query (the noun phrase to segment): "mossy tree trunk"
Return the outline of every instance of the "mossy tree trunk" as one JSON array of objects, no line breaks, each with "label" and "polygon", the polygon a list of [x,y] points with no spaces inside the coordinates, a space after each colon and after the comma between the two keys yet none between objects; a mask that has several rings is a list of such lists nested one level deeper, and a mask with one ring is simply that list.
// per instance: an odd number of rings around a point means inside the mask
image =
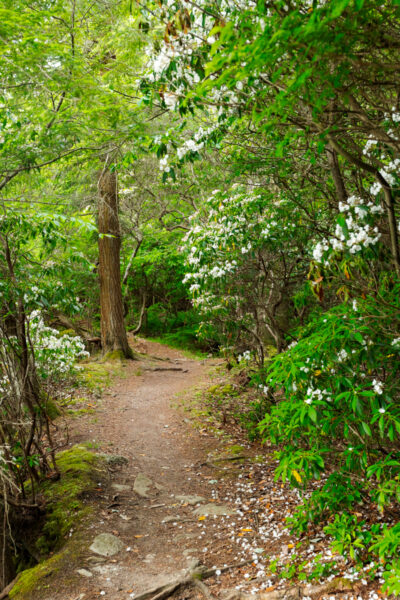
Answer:
[{"label": "mossy tree trunk", "polygon": [[108,165],[106,165],[100,175],[98,183],[99,198],[98,211],[99,246],[99,268],[100,292],[101,338],[103,354],[112,354],[116,356],[120,355],[127,358],[133,358],[133,353],[128,343],[124,321],[124,316],[121,283],[120,264],[120,253],[121,241],[118,212],[118,201],[117,178],[116,173],[109,170]]}]

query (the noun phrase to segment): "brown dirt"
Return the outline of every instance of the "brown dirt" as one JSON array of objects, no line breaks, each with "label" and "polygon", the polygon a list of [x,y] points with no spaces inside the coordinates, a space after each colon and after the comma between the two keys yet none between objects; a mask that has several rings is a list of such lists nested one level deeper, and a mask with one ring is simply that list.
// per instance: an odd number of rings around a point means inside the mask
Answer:
[{"label": "brown dirt", "polygon": [[[112,482],[132,487],[138,474],[143,473],[158,486],[151,489],[150,498],[141,498],[133,491],[118,492],[111,487],[98,494],[98,514],[88,527],[87,545],[69,571],[57,574],[57,590],[52,586],[48,596],[42,589],[39,596],[41,600],[66,600],[80,598],[87,600],[103,597],[112,600],[127,598],[171,577],[188,566],[192,558],[184,554],[185,549],[199,545],[193,539],[197,517],[192,517],[193,507],[180,505],[174,495],[210,495],[207,482],[197,476],[195,464],[218,442],[194,430],[182,413],[172,407],[171,402],[178,394],[196,386],[209,385],[208,373],[215,360],[202,361],[185,358],[180,352],[157,343],[141,340],[135,346],[135,350],[161,360],[146,359],[126,363],[123,378],[118,379],[106,390],[93,419],[93,414],[79,417],[79,422],[70,423],[70,445],[90,441],[98,452],[125,456],[129,465],[116,469]],[[114,557],[98,563],[89,549],[94,537],[103,532],[116,534],[123,542],[126,549]],[[90,569],[93,576],[87,579],[75,573],[78,568]],[[202,558],[200,546],[192,556]],[[161,522],[172,515],[177,519],[167,523]]]}]

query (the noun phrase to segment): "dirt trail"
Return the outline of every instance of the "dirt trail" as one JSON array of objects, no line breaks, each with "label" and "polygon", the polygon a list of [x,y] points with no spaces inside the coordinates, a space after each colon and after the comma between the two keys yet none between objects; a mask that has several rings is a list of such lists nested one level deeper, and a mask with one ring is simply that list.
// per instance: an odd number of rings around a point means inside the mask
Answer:
[{"label": "dirt trail", "polygon": [[[311,529],[298,558],[296,546],[298,539],[290,534],[285,522],[300,501],[298,491],[274,480],[276,461],[272,450],[247,441],[244,432],[231,424],[211,433],[206,422],[201,430],[196,429],[176,405],[180,405],[179,393],[192,399],[197,389],[209,387],[211,383],[210,370],[219,360],[198,361],[185,358],[180,352],[152,342],[141,340],[134,345],[144,356],[142,360],[128,363],[123,373],[105,393],[94,414],[81,417],[72,424],[71,444],[92,442],[99,452],[126,457],[127,464],[113,468],[112,481],[105,485],[100,480],[95,499],[96,513],[72,535],[71,542],[79,540],[67,568],[53,572],[29,600],[132,600],[167,600],[168,595],[140,597],[143,592],[182,577],[195,562],[213,570],[205,588],[203,583],[181,589],[173,596],[175,600],[213,600],[226,597],[248,599],[259,593],[258,599],[271,600],[308,597],[325,600],[340,592],[341,600],[375,599],[378,582],[370,584],[356,573],[351,562],[336,556],[342,577],[326,576],[320,585],[293,583],[270,570],[268,561],[277,559],[285,569],[298,560],[310,574],[315,560],[328,566],[333,559],[326,537]],[[113,556],[102,557],[90,547],[100,534],[109,534],[119,547]],[[238,448],[241,454],[233,456]]]},{"label": "dirt trail", "polygon": [[[47,600],[82,598],[86,600],[103,597],[113,600],[133,597],[146,589],[176,576],[177,572],[186,568],[193,558],[201,558],[201,550],[194,527],[199,517],[193,515],[194,506],[178,500],[175,496],[200,495],[209,500],[210,492],[207,488],[207,481],[196,476],[196,465],[210,448],[210,441],[203,438],[171,404],[175,396],[183,391],[208,381],[208,372],[213,361],[188,360],[179,352],[156,343],[140,340],[139,351],[163,360],[153,361],[149,367],[147,362],[133,362],[126,367],[125,378],[116,380],[104,395],[101,406],[97,411],[97,424],[91,418],[79,425],[80,432],[72,435],[71,443],[89,441],[99,445],[99,451],[125,456],[130,462],[115,474],[110,494],[105,497],[97,519],[92,523],[86,550],[82,554],[80,568],[87,570],[87,574],[69,573],[69,580],[74,582],[67,592],[61,579],[59,592],[53,589]],[[123,549],[111,558],[102,559],[88,549],[92,541],[99,533],[109,533],[117,536],[123,543]],[[147,484],[143,476],[151,480],[146,498],[133,491],[134,485]]]}]

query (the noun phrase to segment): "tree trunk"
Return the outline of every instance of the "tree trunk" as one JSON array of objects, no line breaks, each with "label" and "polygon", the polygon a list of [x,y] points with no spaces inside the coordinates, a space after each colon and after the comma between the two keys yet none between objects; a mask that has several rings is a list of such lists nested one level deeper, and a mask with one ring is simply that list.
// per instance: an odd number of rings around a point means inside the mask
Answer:
[{"label": "tree trunk", "polygon": [[12,581],[15,576],[15,569],[12,558],[12,549],[8,539],[7,522],[4,510],[4,506],[0,506],[0,592]]},{"label": "tree trunk", "polygon": [[113,353],[120,354],[127,358],[133,358],[133,353],[128,343],[124,322],[120,267],[120,252],[121,240],[119,227],[118,206],[117,178],[115,173],[110,171],[106,165],[99,178],[98,185],[99,195],[98,218],[99,240],[99,263],[100,297],[101,338],[103,353]]}]

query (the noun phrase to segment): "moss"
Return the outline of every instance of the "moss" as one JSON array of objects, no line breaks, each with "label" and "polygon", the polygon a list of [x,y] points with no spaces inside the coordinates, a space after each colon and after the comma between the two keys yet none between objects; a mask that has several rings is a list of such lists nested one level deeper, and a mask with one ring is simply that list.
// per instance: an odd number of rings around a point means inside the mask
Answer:
[{"label": "moss", "polygon": [[238,391],[233,385],[228,383],[229,384],[217,384],[209,387],[207,391],[210,396],[215,397],[222,399],[227,397],[238,396]]},{"label": "moss", "polygon": [[56,419],[61,413],[60,409],[56,402],[52,400],[48,399],[46,399],[43,404],[43,410],[48,417],[52,420]]},{"label": "moss", "polygon": [[47,586],[45,581],[52,573],[56,572],[60,569],[61,555],[55,555],[44,562],[22,572],[9,594],[10,599],[15,598],[21,599],[26,597],[28,600],[32,593],[39,591]]},{"label": "moss", "polygon": [[196,347],[196,344],[186,340],[179,339],[176,335],[172,334],[167,334],[163,336],[146,336],[146,338],[152,341],[160,344],[165,345],[171,348],[177,349],[187,358],[194,360],[203,360],[207,358],[208,354]]},{"label": "moss", "polygon": [[91,361],[81,365],[82,369],[78,376],[78,384],[82,385],[92,391],[103,391],[106,387],[110,385],[112,369],[111,370],[110,365],[102,362],[97,362]]},{"label": "moss", "polygon": [[39,564],[22,572],[8,596],[14,600],[41,600],[47,591],[57,589],[58,591],[65,590],[66,592],[64,597],[69,598],[68,592],[80,578],[76,575],[75,570],[81,566],[86,551],[88,534],[87,530],[83,528],[68,539],[61,551],[51,556]]},{"label": "moss", "polygon": [[236,456],[234,455],[239,455],[244,453],[245,452],[245,448],[242,446],[238,444],[230,446],[226,449],[229,454]]},{"label": "moss", "polygon": [[59,336],[67,335],[72,337],[76,337],[78,335],[76,331],[75,330],[70,328],[71,329],[66,329],[59,331]]},{"label": "moss", "polygon": [[103,356],[103,361],[115,360],[119,360],[123,361],[125,358],[125,356],[122,350],[116,350],[108,352]]},{"label": "moss", "polygon": [[[39,492],[46,500],[46,513],[39,537],[34,544],[41,556],[46,556],[50,553],[57,552],[54,556],[48,558],[34,567],[22,571],[16,583],[9,594],[10,598],[17,600],[38,600],[43,597],[45,590],[54,588],[66,574],[71,573],[71,564],[80,565],[82,557],[82,552],[87,542],[87,532],[76,527],[93,512],[93,505],[86,501],[86,495],[91,493],[96,486],[98,481],[106,471],[104,458],[89,451],[88,445],[77,445],[56,455],[57,463],[61,477],[57,480],[46,480],[41,483]],[[70,532],[72,528],[77,532],[70,538]]]},{"label": "moss", "polygon": [[73,525],[87,513],[89,509],[82,499],[83,494],[93,489],[100,469],[100,458],[88,450],[87,446],[75,446],[70,449],[57,454],[57,464],[61,474],[60,480],[54,481],[46,481],[41,484],[40,490],[46,499],[47,507],[47,513],[41,536],[36,542],[36,547],[42,555],[60,547]]},{"label": "moss", "polygon": [[109,351],[104,354],[102,360],[106,362],[109,361],[124,361],[128,359],[133,360],[135,360],[137,357],[132,348],[128,347],[128,349],[127,353],[124,353],[121,349]]},{"label": "moss", "polygon": [[74,418],[87,414],[93,414],[95,409],[93,408],[81,408],[79,409],[69,409],[67,410],[67,414]]}]

